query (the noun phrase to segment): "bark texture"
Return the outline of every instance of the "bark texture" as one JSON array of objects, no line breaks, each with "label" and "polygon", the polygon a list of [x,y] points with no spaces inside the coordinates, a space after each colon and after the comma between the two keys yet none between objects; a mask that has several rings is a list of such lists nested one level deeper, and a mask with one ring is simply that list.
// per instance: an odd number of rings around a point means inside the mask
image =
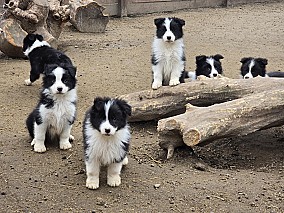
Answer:
[{"label": "bark texture", "polygon": [[153,90],[151,89],[128,94],[120,96],[120,97],[128,102],[132,107],[132,115],[129,119],[129,122],[156,120],[167,117],[184,113],[186,108],[185,105],[189,103],[195,106],[204,107],[237,99],[272,89],[284,89],[284,83],[283,79],[273,78],[266,78],[256,77],[258,78],[243,80],[245,79],[232,79],[226,78],[202,80],[203,81],[194,81],[185,83],[172,87],[167,86],[159,88],[158,90]]}]

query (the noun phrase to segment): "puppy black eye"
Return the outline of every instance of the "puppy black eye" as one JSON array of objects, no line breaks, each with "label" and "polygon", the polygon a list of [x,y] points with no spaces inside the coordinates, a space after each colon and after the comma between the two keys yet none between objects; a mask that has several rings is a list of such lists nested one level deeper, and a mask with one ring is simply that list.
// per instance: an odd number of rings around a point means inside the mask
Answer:
[{"label": "puppy black eye", "polygon": [[63,81],[64,84],[68,83],[68,81],[69,80],[65,79]]}]

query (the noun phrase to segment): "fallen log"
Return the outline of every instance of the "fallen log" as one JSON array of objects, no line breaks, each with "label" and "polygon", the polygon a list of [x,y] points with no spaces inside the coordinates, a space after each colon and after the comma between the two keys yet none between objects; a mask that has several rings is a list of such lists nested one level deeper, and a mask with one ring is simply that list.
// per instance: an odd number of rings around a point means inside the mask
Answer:
[{"label": "fallen log", "polygon": [[163,149],[168,149],[167,159],[173,155],[173,149],[181,145],[194,146],[203,142],[210,142],[217,139],[235,136],[240,136],[249,134],[259,130],[267,129],[272,127],[279,126],[284,124],[284,90],[271,87],[268,88],[273,88],[273,90],[262,92],[231,101],[206,107],[195,107],[188,103],[186,112],[183,114],[159,120],[157,130],[159,135],[160,145]]},{"label": "fallen log", "polygon": [[185,106],[188,102],[193,105],[202,107],[233,100],[261,92],[265,91],[269,88],[278,89],[284,89],[284,83],[283,79],[275,78],[264,78],[259,77],[251,79],[232,79],[226,78],[202,80],[203,81],[194,81],[185,83],[172,87],[166,86],[162,87],[157,90],[153,90],[151,89],[123,95],[119,97],[127,101],[132,107],[132,115],[129,119],[129,122],[146,121],[158,119],[180,114],[185,112]]},{"label": "fallen log", "polygon": [[106,28],[106,26],[109,20],[109,17],[102,12],[105,8],[96,2],[92,0],[70,0],[70,22],[78,31],[83,32],[91,32],[95,33],[104,32]]}]

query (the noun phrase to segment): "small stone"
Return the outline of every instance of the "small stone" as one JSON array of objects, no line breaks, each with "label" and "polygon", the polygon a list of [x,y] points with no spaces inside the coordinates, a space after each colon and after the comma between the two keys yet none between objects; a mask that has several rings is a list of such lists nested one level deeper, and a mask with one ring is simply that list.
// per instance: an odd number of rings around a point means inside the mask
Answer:
[{"label": "small stone", "polygon": [[161,184],[154,184],[154,188],[157,189],[159,188]]}]

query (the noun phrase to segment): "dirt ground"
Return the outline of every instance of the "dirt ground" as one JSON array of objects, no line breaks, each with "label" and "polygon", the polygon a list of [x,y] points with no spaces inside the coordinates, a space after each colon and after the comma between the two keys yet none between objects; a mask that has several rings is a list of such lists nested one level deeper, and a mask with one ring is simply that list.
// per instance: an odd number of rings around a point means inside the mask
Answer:
[{"label": "dirt ground", "polygon": [[[31,87],[24,86],[24,82],[29,72],[29,62],[25,60],[11,59],[0,53],[0,109],[1,113],[0,144],[0,212],[278,212],[284,212],[284,126],[259,132],[243,137],[235,137],[219,140],[205,146],[193,147],[194,153],[188,148],[178,149],[171,160],[165,160],[165,151],[159,148],[155,122],[139,123],[131,124],[132,134],[129,165],[122,170],[122,185],[113,189],[106,184],[106,174],[104,170],[101,175],[101,182],[99,190],[90,190],[85,187],[86,176],[84,170],[82,139],[82,121],[85,112],[91,105],[95,96],[116,96],[150,88],[152,78],[150,61],[151,45],[155,31],[153,19],[159,17],[174,16],[182,18],[187,22],[184,29],[187,63],[186,70],[195,70],[195,56],[202,54],[210,55],[218,53],[224,55],[223,64],[225,76],[239,79],[240,58],[247,56],[264,57],[268,59],[268,71],[284,70],[284,16],[283,3],[258,4],[226,8],[189,10],[176,12],[110,20],[105,33],[101,34],[80,33],[68,24],[61,35],[59,48],[68,54],[78,68],[78,117],[72,132],[76,139],[71,150],[60,151],[57,144],[49,145],[46,154],[33,153],[25,123],[26,118],[37,102],[41,84],[39,80]],[[203,166],[199,167],[200,162]]]}]

